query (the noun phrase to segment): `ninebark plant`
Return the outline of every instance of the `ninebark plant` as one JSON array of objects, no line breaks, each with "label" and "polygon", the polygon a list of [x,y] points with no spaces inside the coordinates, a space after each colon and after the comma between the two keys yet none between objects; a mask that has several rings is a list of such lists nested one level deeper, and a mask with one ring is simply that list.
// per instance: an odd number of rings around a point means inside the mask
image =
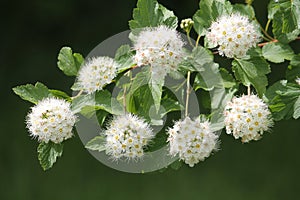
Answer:
[{"label": "ninebark plant", "polygon": [[[199,9],[191,18],[178,20],[174,13],[154,0],[138,0],[137,7],[133,9],[133,19],[129,21],[131,47],[128,43],[119,47],[114,58],[102,56],[85,59],[81,54],[72,52],[71,48],[63,47],[59,52],[57,65],[65,75],[74,77],[76,81],[72,87],[73,97],[62,91],[51,89],[39,82],[15,87],[13,91],[23,99],[34,104],[26,118],[26,123],[31,136],[38,139],[39,145],[37,150],[40,163],[44,170],[51,168],[58,157],[62,156],[64,142],[76,133],[74,126],[79,120],[78,115],[96,118],[103,131],[97,136],[85,145],[90,150],[103,151],[116,162],[121,159],[136,161],[143,158],[145,154],[166,145],[170,148],[169,155],[178,156],[178,162],[186,163],[191,167],[202,161],[216,151],[220,145],[219,134],[222,130],[245,143],[261,139],[264,133],[268,133],[276,121],[300,118],[300,55],[289,44],[298,42],[300,31],[300,0],[270,0],[268,7],[268,22],[263,26],[256,18],[252,2],[248,0],[243,4],[234,4],[226,0],[200,0]],[[190,116],[189,105],[191,91],[194,92],[200,100],[201,116]],[[182,84],[173,86],[182,94],[178,99],[166,85],[167,76],[176,79],[184,77]],[[280,80],[273,81],[272,66],[280,63],[287,69]],[[119,87],[118,96],[112,96],[113,87]],[[155,127],[165,123],[159,133],[155,133]],[[185,42],[180,32],[186,34]],[[223,89],[224,92],[216,93],[217,89]],[[220,76],[219,82],[213,78]],[[212,91],[216,95],[209,95]],[[168,120],[163,122],[165,116]],[[273,68],[275,74],[277,68]]]}]

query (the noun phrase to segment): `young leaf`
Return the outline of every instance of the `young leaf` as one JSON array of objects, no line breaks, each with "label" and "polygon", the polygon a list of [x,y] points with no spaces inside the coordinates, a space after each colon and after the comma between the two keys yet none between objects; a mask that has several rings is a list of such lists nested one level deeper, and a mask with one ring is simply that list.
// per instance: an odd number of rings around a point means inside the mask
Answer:
[{"label": "young leaf", "polygon": [[76,76],[79,69],[84,60],[84,58],[78,53],[72,53],[72,49],[69,47],[63,47],[60,51],[58,56],[58,60],[57,64],[59,68],[60,69],[68,76]]},{"label": "young leaf", "polygon": [[166,8],[161,5],[155,0],[138,0],[137,5],[137,9],[136,7],[133,11],[133,20],[130,20],[129,23],[130,29],[133,31],[139,31],[135,29],[139,29],[147,27],[155,27],[161,25],[165,25],[171,28],[176,28],[177,26],[177,18],[172,11],[167,10]]},{"label": "young leaf", "polygon": [[250,56],[245,58],[237,59],[235,59],[232,63],[232,69],[237,80],[239,80],[246,86],[248,86],[253,85],[259,95],[261,97],[266,90],[266,86],[268,85],[268,80],[266,76],[266,74],[271,73],[269,65],[261,55],[260,50],[261,49],[253,49],[248,52]]},{"label": "young leaf", "polygon": [[262,50],[262,54],[264,58],[270,61],[276,63],[280,63],[285,61],[283,60],[291,60],[294,55],[295,55],[292,49],[289,45],[285,44],[277,43],[270,43],[263,46]]},{"label": "young leaf", "polygon": [[200,8],[195,14],[193,17],[195,31],[200,35],[205,35],[206,31],[210,26],[212,22],[217,20],[220,16],[227,14],[231,14],[233,9],[231,4],[229,1],[225,0],[201,0],[199,4]]},{"label": "young leaf", "polygon": [[61,157],[63,152],[63,144],[57,144],[50,141],[47,143],[43,142],[39,144],[38,149],[37,147],[38,157],[40,164],[43,169],[43,170],[47,170],[51,168],[56,161],[58,157]]},{"label": "young leaf", "polygon": [[50,94],[49,90],[48,89],[46,86],[39,82],[38,81],[35,85],[29,84],[18,86],[14,88],[13,87],[13,91],[23,99],[32,103],[37,104],[37,102],[43,99],[48,97]]},{"label": "young leaf", "polygon": [[106,138],[103,136],[97,136],[95,137],[86,144],[85,147],[86,148],[90,150],[98,151],[100,152],[105,150]]}]

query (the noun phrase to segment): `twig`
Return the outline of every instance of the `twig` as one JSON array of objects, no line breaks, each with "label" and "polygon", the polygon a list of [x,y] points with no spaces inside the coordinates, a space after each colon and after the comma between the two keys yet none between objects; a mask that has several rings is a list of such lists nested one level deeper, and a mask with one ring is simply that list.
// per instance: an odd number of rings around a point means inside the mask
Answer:
[{"label": "twig", "polygon": [[80,96],[83,92],[83,90],[80,90],[76,96],[70,98],[72,99],[72,100]]},{"label": "twig", "polygon": [[201,35],[198,35],[196,42],[196,48],[199,44],[199,40],[200,42]]},{"label": "twig", "polygon": [[185,117],[189,116],[188,115],[188,109],[189,101],[190,91],[191,93],[190,88],[190,76],[191,72],[189,71],[188,70],[187,77],[187,82],[186,93],[186,97],[185,112]]}]

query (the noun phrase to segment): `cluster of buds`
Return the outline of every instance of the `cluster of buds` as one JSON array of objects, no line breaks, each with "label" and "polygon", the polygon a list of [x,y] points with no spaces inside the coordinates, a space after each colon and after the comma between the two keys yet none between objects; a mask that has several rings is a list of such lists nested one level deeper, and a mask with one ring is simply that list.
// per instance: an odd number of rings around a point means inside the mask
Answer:
[{"label": "cluster of buds", "polygon": [[194,24],[194,22],[191,18],[187,18],[187,19],[182,20],[180,24],[180,28],[184,30],[185,32],[189,33]]}]

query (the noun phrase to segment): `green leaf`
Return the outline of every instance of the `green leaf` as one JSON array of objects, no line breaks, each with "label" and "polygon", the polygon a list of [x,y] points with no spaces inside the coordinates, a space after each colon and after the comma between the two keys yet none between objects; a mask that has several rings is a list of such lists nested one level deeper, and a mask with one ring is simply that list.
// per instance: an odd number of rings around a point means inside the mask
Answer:
[{"label": "green leaf", "polygon": [[149,152],[153,152],[160,149],[166,145],[167,144],[166,140],[167,141],[168,136],[164,130],[163,130],[159,132],[158,132],[155,137],[151,142],[147,150]]},{"label": "green leaf", "polygon": [[299,118],[300,96],[300,86],[296,84],[291,83],[287,83],[287,81],[280,81],[278,82],[277,82],[269,88],[268,89],[266,95],[269,101],[270,108],[272,112],[274,120],[278,121],[284,119],[289,119],[293,117],[296,119]]},{"label": "green leaf", "polygon": [[133,53],[131,47],[128,45],[121,45],[116,52],[114,60],[119,64],[118,71],[118,73],[120,73],[129,69],[133,67],[131,66],[134,66],[134,62],[132,58],[133,57]]},{"label": "green leaf", "polygon": [[270,61],[276,63],[280,63],[285,61],[283,60],[291,60],[294,55],[295,55],[292,49],[289,45],[285,44],[277,43],[269,43],[262,47],[262,54],[264,58]]},{"label": "green leaf", "polygon": [[89,141],[85,146],[85,148],[89,149],[90,150],[98,151],[100,152],[105,150],[106,138],[103,136],[96,136],[96,137]]},{"label": "green leaf", "polygon": [[179,111],[183,109],[184,109],[183,105],[182,105],[177,101],[167,97],[163,97],[161,101],[161,105],[163,109],[162,108],[159,112],[161,118],[167,114],[167,113],[175,111]]},{"label": "green leaf", "polygon": [[260,97],[264,94],[266,90],[266,86],[268,85],[268,80],[266,76],[266,74],[271,73],[269,65],[261,55],[260,49],[252,49],[248,52],[250,56],[248,57],[239,59],[235,59],[232,63],[232,69],[237,80],[239,80],[246,86],[248,86],[253,85]]},{"label": "green leaf", "polygon": [[[150,66],[144,67],[143,67],[143,68],[135,77],[132,83],[129,96],[130,95],[134,95],[132,94],[136,92],[137,88],[138,89],[145,85],[149,87],[153,101],[155,107],[158,112],[159,109],[161,100],[162,92],[162,88],[164,81],[165,80],[157,79],[157,78],[152,76],[151,68]],[[147,101],[148,96],[147,94],[145,98],[143,101]]]},{"label": "green leaf", "polygon": [[77,82],[76,82],[71,86],[71,90],[74,91],[78,91],[83,90],[82,86]]},{"label": "green leaf", "polygon": [[133,11],[133,20],[130,20],[129,23],[130,28],[133,32],[134,35],[140,31],[135,29],[139,29],[147,27],[156,27],[160,25],[165,25],[171,28],[176,28],[178,23],[177,18],[172,11],[167,10],[164,6],[160,5],[156,0],[138,0],[137,5],[137,9],[136,7]]},{"label": "green leaf", "polygon": [[164,82],[164,80],[158,79],[155,77],[152,76],[152,74],[149,81],[149,85],[148,83],[152,96],[152,97],[154,101],[154,105],[157,111],[159,110],[161,101],[162,93],[162,89]]},{"label": "green leaf", "polygon": [[140,116],[143,116],[144,119],[153,125],[162,125],[161,117],[163,116],[164,110],[159,104],[158,111],[156,107],[155,108],[153,97],[150,89],[148,85],[143,85],[135,91],[132,95],[130,94],[127,95],[127,108],[129,112],[136,114]]},{"label": "green leaf", "polygon": [[199,4],[200,9],[197,11],[193,17],[195,31],[200,35],[205,35],[205,34],[207,30],[210,26],[212,22],[217,20],[220,16],[227,14],[229,14],[228,15],[232,13],[232,6],[230,2],[226,0],[201,0]]},{"label": "green leaf", "polygon": [[160,4],[159,5],[159,12],[163,13],[161,14],[163,15],[159,18],[160,24],[161,25],[165,25],[171,28],[176,29],[178,25],[178,20],[176,16],[175,16],[173,11],[168,10],[167,8]]},{"label": "green leaf", "polygon": [[98,110],[96,111],[96,115],[99,125],[102,127],[103,126],[106,119],[109,115],[110,114],[106,111],[102,110]]},{"label": "green leaf", "polygon": [[23,99],[32,103],[36,104],[41,100],[48,97],[51,94],[46,86],[39,82],[38,81],[35,85],[29,84],[18,86],[14,88],[13,87],[13,91]]},{"label": "green leaf", "polygon": [[224,124],[224,120],[225,116],[223,115],[224,109],[227,104],[233,97],[237,90],[236,88],[233,88],[228,90],[218,89],[214,91],[210,94],[211,104],[211,112],[210,117],[211,127],[212,131],[218,131],[223,129],[225,125]]},{"label": "green leaf", "polygon": [[233,12],[239,13],[246,16],[250,19],[254,19],[255,17],[255,13],[254,9],[251,5],[247,4],[234,4],[233,7]]},{"label": "green leaf", "polygon": [[99,91],[94,94],[88,95],[90,94],[84,95],[82,95],[74,99],[72,103],[72,111],[76,113],[80,113],[87,117],[91,117],[95,114],[97,110],[103,110],[109,113],[117,115],[122,113],[123,111],[122,105],[113,97],[112,97],[110,92],[106,90],[103,90]]},{"label": "green leaf", "polygon": [[211,52],[205,48],[201,46],[197,46],[199,47],[195,47],[189,55],[185,58],[185,60],[180,63],[180,70],[195,72],[199,72],[204,71],[208,64],[209,66],[212,61],[213,63],[213,56]]},{"label": "green leaf", "polygon": [[299,27],[300,29],[300,1],[298,0],[281,0],[276,2],[271,0],[268,6],[268,18],[273,20],[273,33],[276,38],[277,39],[283,43],[287,43],[295,39],[300,32]]},{"label": "green leaf", "polygon": [[61,157],[63,152],[63,144],[57,144],[50,141],[47,143],[43,142],[39,144],[38,148],[37,149],[38,154],[38,158],[43,169],[43,170],[47,170],[51,168],[56,161],[58,157]]},{"label": "green leaf", "polygon": [[72,54],[72,49],[69,47],[63,47],[60,51],[58,56],[58,60],[57,64],[60,70],[61,70],[68,76],[76,76],[80,67],[84,60],[84,59],[80,54],[76,53]]},{"label": "green leaf", "polygon": [[62,91],[50,89],[49,91],[51,94],[51,95],[59,98],[64,99],[67,101],[71,101],[71,97],[69,95]]},{"label": "green leaf", "polygon": [[292,82],[294,82],[296,78],[300,78],[300,54],[296,55],[292,58],[292,59],[289,66],[288,67],[286,71],[286,79]]},{"label": "green leaf", "polygon": [[205,69],[204,71],[198,72],[200,73],[196,75],[193,87],[196,90],[201,89],[199,88],[206,90],[206,91],[210,91],[217,87],[220,88],[224,87],[223,86],[223,81],[221,76],[219,72],[219,65],[216,63],[211,62],[211,63],[206,64]]},{"label": "green leaf", "polygon": [[194,48],[191,55],[192,57],[190,59],[192,64],[194,68],[197,72],[204,71],[205,66],[210,63],[213,62],[213,58],[214,60],[212,53],[208,50],[201,46],[199,46]]},{"label": "green leaf", "polygon": [[224,68],[219,68],[219,71],[223,80],[223,84],[225,88],[231,88],[236,86],[237,84],[235,80],[231,74]]}]

